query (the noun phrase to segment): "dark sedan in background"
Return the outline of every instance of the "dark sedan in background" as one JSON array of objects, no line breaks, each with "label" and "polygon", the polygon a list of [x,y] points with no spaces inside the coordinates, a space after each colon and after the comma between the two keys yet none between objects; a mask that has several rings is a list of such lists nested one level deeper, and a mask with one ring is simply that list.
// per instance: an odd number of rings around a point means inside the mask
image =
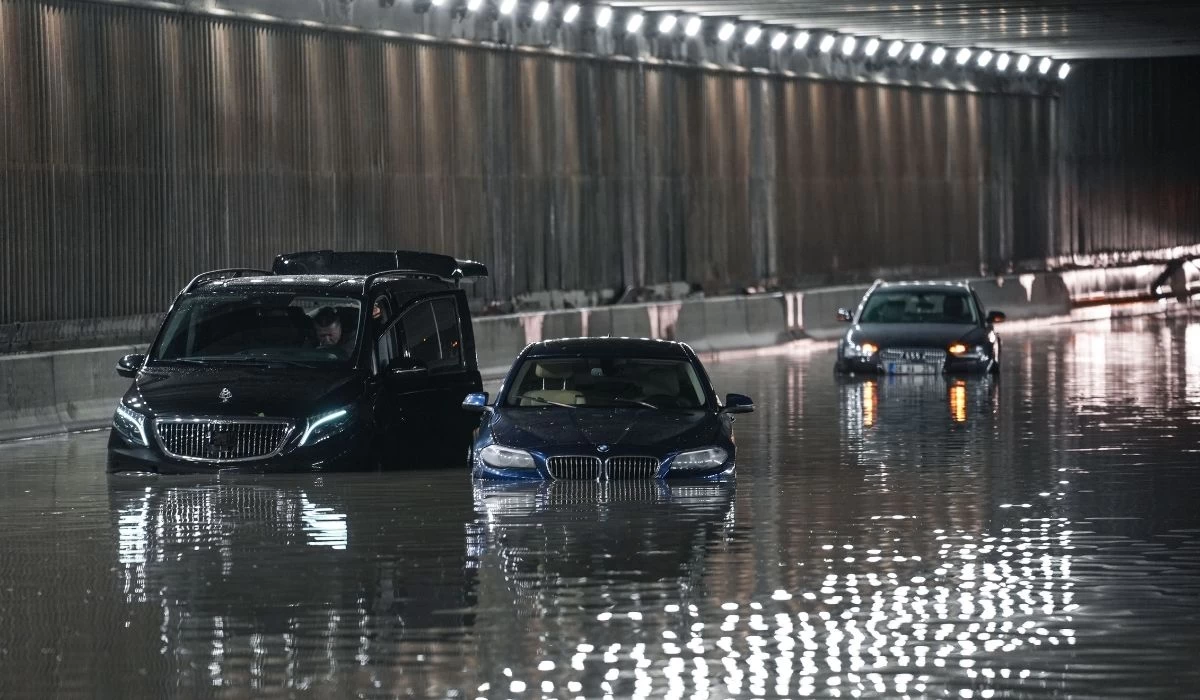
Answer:
[{"label": "dark sedan in background", "polygon": [[1000,311],[985,311],[976,294],[966,282],[877,283],[866,293],[854,313],[839,308],[838,319],[852,324],[839,342],[836,367],[839,372],[878,374],[991,373],[999,372],[1001,344],[993,326],[1006,317]]},{"label": "dark sedan in background", "polygon": [[748,397],[729,393],[723,405],[718,401],[704,368],[690,347],[678,342],[616,338],[584,338],[547,341],[530,345],[519,355],[503,383],[494,406],[487,405],[487,394],[472,394],[464,401],[463,408],[484,413],[470,457],[474,477],[489,479],[541,479],[604,480],[679,477],[723,479],[735,470],[734,414],[753,411],[753,403]]}]

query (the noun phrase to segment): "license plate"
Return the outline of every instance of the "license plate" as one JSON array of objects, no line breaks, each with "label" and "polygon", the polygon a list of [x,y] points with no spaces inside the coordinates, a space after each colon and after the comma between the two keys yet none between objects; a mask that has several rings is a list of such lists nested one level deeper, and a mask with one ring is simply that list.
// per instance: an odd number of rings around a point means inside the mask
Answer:
[{"label": "license plate", "polygon": [[886,365],[886,370],[888,374],[932,374],[937,372],[937,365],[930,363],[898,362],[888,362]]}]

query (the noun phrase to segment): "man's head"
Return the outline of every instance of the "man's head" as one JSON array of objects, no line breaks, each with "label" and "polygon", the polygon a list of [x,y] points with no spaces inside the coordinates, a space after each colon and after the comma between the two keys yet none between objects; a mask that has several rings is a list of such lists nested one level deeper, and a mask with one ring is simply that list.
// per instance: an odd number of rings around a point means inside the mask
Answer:
[{"label": "man's head", "polygon": [[342,340],[342,327],[336,311],[329,307],[322,307],[314,317],[314,322],[318,344],[321,347],[337,346]]}]

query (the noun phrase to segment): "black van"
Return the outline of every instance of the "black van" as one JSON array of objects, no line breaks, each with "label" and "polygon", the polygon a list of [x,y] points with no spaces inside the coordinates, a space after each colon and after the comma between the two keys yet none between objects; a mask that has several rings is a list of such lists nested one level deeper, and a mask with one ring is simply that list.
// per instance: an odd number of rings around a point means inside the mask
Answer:
[{"label": "black van", "polygon": [[118,374],[135,379],[116,409],[109,441],[108,471],[197,472],[224,470],[279,471],[414,467],[462,463],[478,420],[460,409],[465,395],[482,390],[468,303],[460,282],[488,275],[485,265],[441,255],[404,251],[370,252],[318,251],[280,255],[270,271],[250,269],[217,270],[197,276],[178,295],[146,355],[127,355],[117,363]]}]

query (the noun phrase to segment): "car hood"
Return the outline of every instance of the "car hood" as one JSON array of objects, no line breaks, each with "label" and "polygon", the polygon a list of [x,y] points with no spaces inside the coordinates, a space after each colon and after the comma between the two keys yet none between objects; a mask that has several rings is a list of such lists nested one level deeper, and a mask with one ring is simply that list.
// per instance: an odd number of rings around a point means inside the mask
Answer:
[{"label": "car hood", "polygon": [[882,347],[894,346],[917,347],[935,347],[944,348],[954,342],[974,343],[981,342],[987,335],[986,329],[973,324],[858,324],[848,332],[846,338],[855,343],[869,341]]},{"label": "car hood", "polygon": [[589,454],[601,445],[608,445],[611,455],[628,454],[650,454],[661,456],[674,451],[714,444],[719,436],[721,423],[717,415],[709,411],[656,411],[639,408],[593,408],[524,407],[497,410],[491,428],[494,441],[503,445],[552,453],[565,449],[587,448]]},{"label": "car hood", "polygon": [[[138,401],[143,411],[158,415],[253,416],[303,418],[353,401],[361,391],[361,378],[350,369],[322,369],[247,367],[188,367],[154,367],[141,371],[126,396],[127,402]],[[222,392],[228,388],[229,399],[222,400]]]}]

